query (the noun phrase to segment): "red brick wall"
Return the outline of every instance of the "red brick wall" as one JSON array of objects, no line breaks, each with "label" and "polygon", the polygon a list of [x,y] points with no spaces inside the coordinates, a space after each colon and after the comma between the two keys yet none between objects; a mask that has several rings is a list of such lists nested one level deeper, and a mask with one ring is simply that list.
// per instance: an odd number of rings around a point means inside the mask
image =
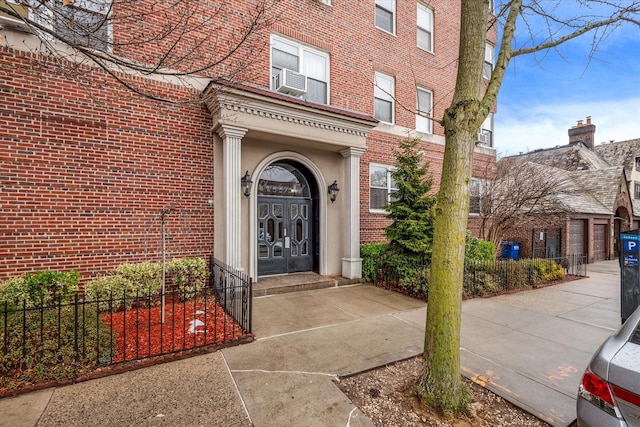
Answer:
[{"label": "red brick wall", "polygon": [[[210,132],[211,120],[205,108],[194,104],[170,105],[145,100],[111,84],[104,74],[86,67],[73,67],[75,83],[57,76],[60,70],[54,62],[49,69],[36,69],[27,62],[28,55],[0,47],[0,67],[3,71],[0,90],[0,280],[26,271],[79,269],[85,278],[110,269],[123,262],[133,262],[145,259],[160,259],[160,210],[168,205],[174,207],[167,221],[167,247],[171,256],[210,254],[213,243],[213,207],[207,203],[213,194],[213,146]],[[282,0],[275,3],[280,20],[256,40],[249,74],[252,84],[268,88],[270,77],[268,46],[270,33],[283,35],[330,53],[330,103],[334,106],[373,115],[373,77],[376,70],[395,76],[396,99],[395,124],[411,129],[415,126],[415,115],[409,110],[416,105],[416,84],[434,91],[434,115],[441,118],[451,99],[455,83],[460,7],[459,2],[433,0],[428,3],[434,10],[434,54],[416,48],[416,2],[397,1],[396,35],[376,29],[374,0],[360,1],[334,0],[332,7],[310,0]],[[382,240],[382,228],[388,223],[383,215],[369,213],[369,162],[391,164],[399,136],[374,131],[368,139],[368,150],[361,162],[361,241]],[[130,80],[143,90],[185,100],[199,95],[174,86],[138,78]],[[439,185],[443,145],[424,143],[423,148],[430,163],[436,190]],[[242,17],[239,12],[228,15],[220,35],[227,35]],[[496,162],[490,155],[477,160],[474,171],[485,162]],[[443,136],[443,129],[435,123],[434,134]],[[495,30],[489,37],[495,40]]]},{"label": "red brick wall", "polygon": [[[81,271],[83,279],[124,262],[161,259],[161,208],[171,205],[173,209],[166,222],[167,246],[170,256],[203,255],[210,253],[213,246],[213,207],[207,203],[213,192],[213,150],[209,131],[210,119],[204,107],[191,105],[177,106],[146,101],[114,87],[93,88],[90,93],[82,86],[48,73],[37,80],[26,71],[24,57],[2,48],[0,52],[0,68],[8,70],[0,83],[0,271],[0,280],[25,272],[48,269]],[[180,91],[177,87],[159,84],[157,91]]]}]

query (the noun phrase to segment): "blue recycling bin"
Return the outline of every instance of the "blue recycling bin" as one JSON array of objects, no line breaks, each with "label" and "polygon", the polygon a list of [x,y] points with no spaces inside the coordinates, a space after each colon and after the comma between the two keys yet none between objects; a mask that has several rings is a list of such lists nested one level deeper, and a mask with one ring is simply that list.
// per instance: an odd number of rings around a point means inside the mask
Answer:
[{"label": "blue recycling bin", "polygon": [[519,251],[520,247],[519,243],[513,242],[504,242],[502,245],[501,257],[504,259],[508,259],[519,260]]}]

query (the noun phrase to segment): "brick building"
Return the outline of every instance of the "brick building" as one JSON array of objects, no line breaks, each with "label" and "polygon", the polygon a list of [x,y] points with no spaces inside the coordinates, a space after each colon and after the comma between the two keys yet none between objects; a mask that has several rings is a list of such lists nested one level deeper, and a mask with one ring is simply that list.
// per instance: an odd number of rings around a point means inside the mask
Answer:
[{"label": "brick building", "polygon": [[640,216],[640,171],[640,160],[640,139],[595,145],[595,125],[588,116],[586,122],[581,120],[568,130],[569,144],[547,149],[541,149],[512,157],[539,165],[544,168],[538,176],[553,177],[565,188],[555,195],[557,212],[544,212],[522,219],[519,228],[505,238],[520,243],[523,256],[550,257],[571,254],[581,254],[586,256],[587,262],[615,259],[619,251],[617,236],[623,231],[638,227]]},{"label": "brick building", "polygon": [[[451,101],[455,83],[460,3],[442,0],[414,1],[284,0],[274,3],[278,20],[258,35],[266,47],[244,79],[204,78],[190,86],[174,80],[113,73],[122,80],[133,81],[151,93],[171,94],[175,99],[201,97],[202,103],[162,103],[135,95],[93,64],[77,64],[77,79],[59,75],[55,66],[32,66],[37,55],[29,46],[38,40],[16,18],[0,17],[3,23],[0,64],[5,74],[0,86],[0,280],[28,271],[78,269],[85,278],[111,269],[121,263],[160,259],[161,229],[165,230],[167,250],[172,257],[213,255],[231,265],[245,270],[255,279],[262,275],[307,271],[352,278],[361,277],[360,243],[383,240],[382,228],[388,224],[382,208],[393,189],[389,174],[398,140],[409,135],[418,136],[438,187],[445,141],[442,127],[415,112],[441,117]],[[491,115],[481,129],[474,162],[474,175],[480,176],[495,163]],[[496,37],[494,26],[487,39],[486,64],[491,68]],[[222,34],[232,34],[235,15],[231,15]],[[333,201],[328,189],[335,182],[339,190]],[[128,28],[113,26],[112,38]],[[251,0],[235,2],[239,9]],[[132,50],[133,57],[146,53]],[[474,229],[473,213],[468,224]]]}]

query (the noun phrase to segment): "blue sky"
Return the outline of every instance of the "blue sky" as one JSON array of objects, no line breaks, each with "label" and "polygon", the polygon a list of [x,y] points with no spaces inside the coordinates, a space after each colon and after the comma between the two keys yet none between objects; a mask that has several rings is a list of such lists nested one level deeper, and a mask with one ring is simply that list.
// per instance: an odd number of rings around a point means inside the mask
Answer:
[{"label": "blue sky", "polygon": [[567,130],[590,115],[596,127],[595,144],[612,140],[619,141],[640,138],[640,30],[629,28],[619,29],[601,44],[593,59],[589,60],[591,39],[589,35],[561,46],[558,52],[517,57],[509,65],[498,99],[498,110],[494,120],[495,139],[494,144],[499,156],[568,144]]}]

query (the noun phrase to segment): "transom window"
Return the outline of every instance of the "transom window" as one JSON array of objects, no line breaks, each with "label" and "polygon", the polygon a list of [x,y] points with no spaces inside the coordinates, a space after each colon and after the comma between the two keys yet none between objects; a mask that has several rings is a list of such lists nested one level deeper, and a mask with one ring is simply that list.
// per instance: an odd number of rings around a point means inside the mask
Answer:
[{"label": "transom window", "polygon": [[417,4],[417,46],[432,53],[433,51],[433,11],[429,8],[421,4]]},{"label": "transom window", "polygon": [[483,77],[487,79],[491,77],[495,62],[494,46],[487,43],[485,46],[485,56],[483,72]]},{"label": "transom window", "polygon": [[279,37],[272,36],[271,43],[271,87],[273,91],[278,89],[275,87],[276,77],[284,68],[306,76],[306,93],[300,96],[308,101],[323,104],[328,104],[329,58],[326,53],[311,48]]},{"label": "transom window", "polygon": [[393,123],[394,111],[394,81],[393,77],[377,72],[375,74],[374,99],[374,117],[382,122]]},{"label": "transom window", "polygon": [[398,189],[396,184],[392,178],[391,173],[393,171],[393,167],[385,165],[374,164],[370,164],[370,211],[386,212],[385,208],[388,203],[392,201],[393,195]]},{"label": "transom window", "polygon": [[416,107],[418,114],[416,114],[416,130],[427,133],[432,133],[432,120],[425,116],[431,116],[432,112],[432,108],[433,96],[431,91],[421,88],[417,88],[417,107]]},{"label": "transom window", "polygon": [[396,0],[375,0],[375,23],[376,27],[393,34],[395,33],[395,12]]}]

